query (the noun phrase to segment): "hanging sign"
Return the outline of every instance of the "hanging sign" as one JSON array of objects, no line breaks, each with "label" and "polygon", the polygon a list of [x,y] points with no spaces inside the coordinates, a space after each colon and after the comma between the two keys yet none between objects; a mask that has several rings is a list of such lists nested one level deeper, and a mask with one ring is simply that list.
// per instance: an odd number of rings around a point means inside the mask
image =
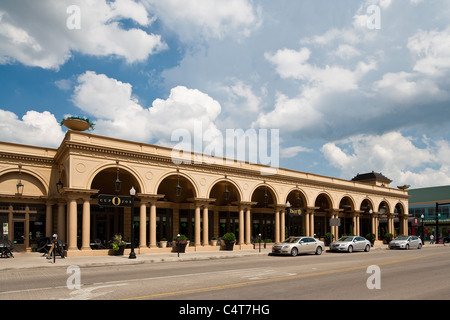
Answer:
[{"label": "hanging sign", "polygon": [[293,217],[296,216],[300,216],[302,213],[302,209],[300,208],[288,208],[288,212],[289,216]]},{"label": "hanging sign", "polygon": [[132,198],[131,196],[127,196],[107,195],[99,195],[98,198],[98,204],[103,207],[131,207],[132,203]]}]

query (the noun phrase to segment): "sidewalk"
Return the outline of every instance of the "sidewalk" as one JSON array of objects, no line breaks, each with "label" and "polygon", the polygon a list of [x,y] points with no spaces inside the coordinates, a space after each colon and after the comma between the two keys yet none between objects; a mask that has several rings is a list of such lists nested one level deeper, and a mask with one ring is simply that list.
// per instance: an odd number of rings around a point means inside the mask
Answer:
[{"label": "sidewalk", "polygon": [[178,253],[165,253],[137,254],[135,259],[129,259],[129,256],[126,254],[122,256],[89,256],[62,258],[57,256],[53,264],[53,259],[48,259],[40,253],[13,252],[15,258],[0,258],[0,271],[19,269],[47,267],[66,267],[72,265],[76,265],[80,267],[85,266],[131,265],[138,264],[164,262],[174,262],[219,259],[232,258],[256,255],[268,255],[272,250],[262,248],[260,253],[258,249],[245,250],[189,252],[177,254]]},{"label": "sidewalk", "polygon": [[[267,249],[261,248],[261,253],[258,249],[244,250],[222,251],[205,251],[180,253],[178,258],[178,253],[163,253],[141,254],[136,255],[136,259],[129,259],[128,255],[118,256],[94,256],[72,257],[66,258],[56,257],[55,264],[52,259],[48,259],[40,253],[13,252],[15,258],[0,258],[0,271],[8,270],[34,268],[49,267],[66,267],[72,265],[76,265],[80,267],[93,266],[133,265],[138,264],[164,262],[174,262],[217,259],[235,258],[239,257],[263,255],[267,255],[271,253],[271,249]],[[388,250],[387,245],[376,244],[370,250]],[[423,246],[423,249],[446,246],[441,244],[435,244],[431,245],[427,243]],[[323,254],[329,254],[327,251]],[[325,250],[328,251],[328,246]]]}]

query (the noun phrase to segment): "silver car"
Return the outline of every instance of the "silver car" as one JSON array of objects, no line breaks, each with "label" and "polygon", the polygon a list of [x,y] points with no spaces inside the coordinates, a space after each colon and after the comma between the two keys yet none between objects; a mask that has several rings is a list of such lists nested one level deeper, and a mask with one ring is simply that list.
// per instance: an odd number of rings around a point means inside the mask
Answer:
[{"label": "silver car", "polygon": [[416,236],[399,236],[389,242],[389,249],[393,249],[397,248],[406,249],[414,248],[421,249],[422,245],[422,243],[421,239]]},{"label": "silver car", "polygon": [[343,237],[342,237],[337,241],[330,244],[330,250],[332,251],[336,251],[351,252],[359,250],[364,250],[365,252],[369,252],[371,247],[371,245],[370,241],[363,237],[359,236],[345,236]]},{"label": "silver car", "polygon": [[277,244],[272,247],[272,254],[289,254],[293,256],[297,256],[298,254],[309,253],[314,253],[318,255],[322,254],[325,246],[323,241],[318,240],[311,237],[290,237],[281,243]]}]

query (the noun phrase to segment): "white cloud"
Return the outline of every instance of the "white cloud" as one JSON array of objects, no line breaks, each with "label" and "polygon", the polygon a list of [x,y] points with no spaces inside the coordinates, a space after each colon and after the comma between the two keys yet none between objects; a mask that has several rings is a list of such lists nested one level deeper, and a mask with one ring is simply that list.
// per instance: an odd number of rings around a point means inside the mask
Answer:
[{"label": "white cloud", "polygon": [[[41,1],[23,1],[19,2],[7,1],[0,3],[0,63],[9,63],[17,61],[25,65],[41,67],[47,69],[57,69],[69,59],[73,52],[79,52],[83,54],[99,56],[115,56],[123,58],[129,63],[143,61],[149,56],[167,48],[166,44],[162,42],[160,35],[150,34],[140,28],[149,26],[153,20],[148,17],[148,13],[143,5],[130,0],[118,0],[114,2],[100,1],[76,0],[69,4],[65,1],[51,0],[43,0]],[[67,27],[67,21],[75,13],[71,12],[67,13],[68,5],[77,5],[80,9],[79,14],[80,28],[71,29]],[[124,29],[120,23],[121,19],[128,19],[140,27]]]},{"label": "white cloud", "polygon": [[311,152],[314,150],[305,147],[299,146],[295,146],[293,147],[283,148],[280,150],[280,154],[281,158],[292,158],[296,156],[297,156],[298,153],[305,152]]},{"label": "white cloud", "polygon": [[195,125],[200,122],[203,126],[202,130],[211,132],[217,130],[214,122],[222,110],[219,103],[207,95],[195,89],[189,89],[183,86],[179,86],[172,89],[167,99],[156,99],[150,108],[141,105],[138,99],[133,94],[133,89],[131,85],[92,71],[88,71],[78,77],[78,82],[72,98],[75,105],[83,111],[97,118],[95,130],[98,134],[127,139],[134,141],[153,142],[163,145],[172,145],[171,138],[173,132],[178,129],[185,129],[194,137]]},{"label": "white cloud", "polygon": [[417,60],[413,70],[423,73],[431,77],[441,77],[449,73],[450,67],[450,27],[448,27],[441,31],[432,30],[430,31],[420,30],[408,39],[408,48]]},{"label": "white cloud", "polygon": [[49,147],[55,148],[59,146],[64,136],[64,133],[60,125],[53,114],[47,111],[43,112],[29,111],[20,119],[13,112],[2,110],[0,108],[0,134],[1,140],[16,143],[30,145]]},{"label": "white cloud", "polygon": [[182,41],[192,41],[200,36],[206,38],[222,38],[230,36],[235,37],[247,37],[261,25],[261,14],[258,7],[254,7],[253,2],[246,0],[166,0],[162,1],[158,0],[145,0],[146,5],[162,20],[165,25],[179,35]]},{"label": "white cloud", "polygon": [[[419,142],[415,138],[403,136],[400,132],[393,131],[382,135],[357,135],[341,141],[324,144],[321,150],[324,156],[331,165],[339,169],[343,178],[350,179],[358,173],[362,173],[374,171],[381,172],[394,181],[393,184],[401,185],[406,184],[418,187],[450,183],[450,161],[446,156],[450,154],[450,146],[448,141],[440,140],[433,142],[425,138]],[[421,147],[417,146],[425,142],[425,146]]]}]

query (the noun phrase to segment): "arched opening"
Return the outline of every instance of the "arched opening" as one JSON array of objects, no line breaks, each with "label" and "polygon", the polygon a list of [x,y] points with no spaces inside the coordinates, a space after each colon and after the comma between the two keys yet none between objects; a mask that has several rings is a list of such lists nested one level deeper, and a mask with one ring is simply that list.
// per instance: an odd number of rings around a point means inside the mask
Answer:
[{"label": "arched opening", "polygon": [[269,242],[273,242],[275,238],[275,226],[274,207],[276,199],[275,195],[272,189],[265,184],[264,185],[257,187],[252,194],[251,201],[257,203],[252,206],[252,235],[254,239],[258,238],[260,233],[263,241]]},{"label": "arched opening", "polygon": [[239,235],[242,230],[239,229],[239,202],[241,201],[238,189],[235,185],[228,180],[223,180],[215,184],[211,190],[209,198],[216,199],[214,203],[215,208],[214,212],[209,211],[209,230],[210,238],[215,237],[220,237],[229,232],[233,232],[239,240]]},{"label": "arched opening", "polygon": [[[40,239],[46,237],[46,209],[45,200],[47,196],[47,190],[42,182],[39,178],[20,169],[15,171],[8,172],[0,176],[0,195],[5,198],[6,202],[0,202],[0,224],[3,228],[0,234],[0,240],[9,240],[14,246],[14,250],[21,251],[36,246]],[[21,183],[20,192],[18,186]]]},{"label": "arched opening", "polygon": [[373,210],[371,202],[367,199],[366,199],[362,201],[360,208],[361,213],[360,216],[360,235],[369,239],[370,237],[369,235],[373,233],[372,230],[373,219],[372,221]]},{"label": "arched opening", "polygon": [[[115,207],[100,207],[97,202],[93,201],[90,210],[91,215],[90,228],[90,243],[102,243],[97,247],[109,248],[109,242],[115,234],[121,234],[123,238],[126,242],[131,242],[131,227],[134,228],[134,242],[137,246],[139,237],[139,209],[136,205],[133,209],[134,217],[134,225],[131,226],[131,208]],[[91,189],[95,190],[99,190],[98,195],[91,196],[95,199],[99,194],[129,196],[130,189],[134,187],[137,193],[141,192],[141,187],[135,176],[125,169],[119,167],[119,175],[117,175],[117,167],[112,167],[103,170],[96,174],[91,184]],[[82,229],[82,218],[83,206],[80,202],[77,209],[78,215],[77,214],[78,237],[77,245],[81,249]],[[121,183],[118,190],[116,185],[117,178],[118,176]],[[138,198],[134,199],[138,202]]]},{"label": "arched opening", "polygon": [[314,206],[318,209],[315,209],[314,214],[314,229],[315,237],[320,238],[324,236],[327,232],[331,232],[331,228],[327,222],[331,218],[332,202],[327,194],[321,193],[323,194],[319,194],[315,201],[315,205]]},{"label": "arched opening", "polygon": [[171,241],[175,238],[177,234],[185,235],[193,243],[195,235],[195,210],[193,202],[196,195],[195,188],[190,179],[179,173],[170,175],[164,178],[159,185],[157,190],[157,194],[164,194],[164,198],[158,202],[156,212],[156,238],[157,242],[162,241]]},{"label": "arched opening", "polygon": [[338,229],[339,235],[355,235],[355,232],[353,223],[353,219],[355,212],[354,204],[351,198],[347,196],[344,196],[341,200],[339,204],[339,209],[341,210],[339,216],[341,220],[341,224]]},{"label": "arched opening", "polygon": [[379,217],[379,231],[378,233],[381,238],[384,239],[386,234],[389,232],[389,228],[388,223],[389,223],[388,218],[388,213],[390,212],[388,203],[386,201],[382,201],[379,205],[378,207]]},{"label": "arched opening", "polygon": [[298,190],[293,190],[288,194],[286,202],[287,203],[289,202],[290,207],[287,209],[288,211],[286,215],[286,229],[285,234],[286,238],[290,236],[302,236],[306,235],[306,231],[303,219],[307,206],[307,201],[305,196],[302,191]]}]

